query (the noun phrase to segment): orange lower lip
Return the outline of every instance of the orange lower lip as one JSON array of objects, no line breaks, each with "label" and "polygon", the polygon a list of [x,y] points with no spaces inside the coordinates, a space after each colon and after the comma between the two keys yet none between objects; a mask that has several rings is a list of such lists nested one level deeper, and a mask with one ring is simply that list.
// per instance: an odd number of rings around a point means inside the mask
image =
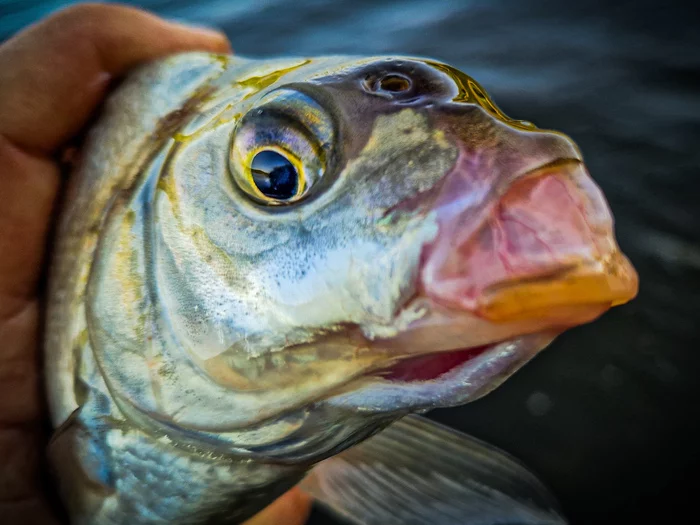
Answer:
[{"label": "orange lower lip", "polygon": [[583,311],[588,307],[600,308],[601,313],[611,307],[626,303],[635,297],[638,291],[638,276],[628,259],[618,251],[603,260],[588,264],[583,264],[553,276],[525,281],[501,283],[486,290],[483,294],[476,312],[479,316],[494,322],[508,322],[551,317],[567,317]]}]

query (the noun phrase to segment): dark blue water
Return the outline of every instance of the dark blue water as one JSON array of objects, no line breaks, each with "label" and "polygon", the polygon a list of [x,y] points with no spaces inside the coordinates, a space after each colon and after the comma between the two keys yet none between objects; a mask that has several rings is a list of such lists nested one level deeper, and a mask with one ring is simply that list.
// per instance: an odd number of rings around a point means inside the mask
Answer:
[{"label": "dark blue water", "polygon": [[[550,0],[437,1],[423,0],[396,2],[353,1],[216,0],[193,2],[154,0],[140,3],[165,16],[218,26],[226,31],[238,54],[257,55],[348,53],[393,53],[427,55],[453,64],[481,81],[509,116],[534,121],[538,126],[563,130],[578,142],[594,177],[604,189],[616,217],[619,241],[641,274],[640,298],[590,325],[571,331],[497,391],[469,406],[435,412],[431,416],[497,444],[524,460],[551,486],[574,524],[693,522],[679,516],[695,510],[691,481],[700,474],[700,212],[700,23],[690,6],[669,2],[584,0],[572,3]],[[0,40],[66,2],[0,1]],[[313,515],[312,524],[331,523],[319,511]]]}]

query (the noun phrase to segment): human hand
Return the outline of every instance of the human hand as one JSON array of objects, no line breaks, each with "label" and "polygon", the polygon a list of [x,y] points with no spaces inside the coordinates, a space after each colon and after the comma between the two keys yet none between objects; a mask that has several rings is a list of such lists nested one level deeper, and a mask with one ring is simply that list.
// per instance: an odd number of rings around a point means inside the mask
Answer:
[{"label": "human hand", "polygon": [[[87,4],[66,9],[34,25],[0,46],[0,515],[4,524],[46,525],[59,523],[58,514],[49,502],[55,499],[44,460],[46,417],[44,408],[41,369],[42,279],[45,273],[47,249],[56,200],[62,182],[57,159],[62,147],[80,132],[104,97],[112,80],[139,63],[180,51],[196,50],[230,52],[226,37],[216,32],[172,24],[137,9],[114,5]],[[310,499],[298,489],[292,489],[245,525],[289,524],[300,525],[306,521],[310,506]]]}]

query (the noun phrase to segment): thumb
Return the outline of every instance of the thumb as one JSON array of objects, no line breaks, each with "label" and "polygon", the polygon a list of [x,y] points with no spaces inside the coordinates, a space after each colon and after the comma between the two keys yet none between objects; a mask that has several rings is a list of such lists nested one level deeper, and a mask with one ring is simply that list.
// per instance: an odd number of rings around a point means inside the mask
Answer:
[{"label": "thumb", "polygon": [[242,525],[277,525],[281,524],[290,525],[302,525],[307,521],[311,507],[311,497],[304,492],[300,488],[295,487],[283,495],[262,511],[246,522]]}]

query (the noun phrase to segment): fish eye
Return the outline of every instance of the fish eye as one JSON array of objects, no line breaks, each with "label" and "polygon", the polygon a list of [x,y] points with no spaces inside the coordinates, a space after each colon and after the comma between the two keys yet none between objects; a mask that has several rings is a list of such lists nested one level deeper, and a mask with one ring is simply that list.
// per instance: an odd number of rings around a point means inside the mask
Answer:
[{"label": "fish eye", "polygon": [[314,188],[322,188],[317,184],[327,175],[335,134],[334,123],[329,113],[308,95],[289,89],[281,89],[269,94],[239,120],[232,136],[229,154],[229,169],[234,183],[248,197],[258,204],[266,206],[286,206],[298,203],[309,196]]},{"label": "fish eye", "polygon": [[267,197],[283,201],[291,199],[298,195],[301,186],[300,181],[300,173],[292,161],[283,154],[274,150],[266,149],[255,154],[251,160],[250,171],[254,185],[261,193]]}]

